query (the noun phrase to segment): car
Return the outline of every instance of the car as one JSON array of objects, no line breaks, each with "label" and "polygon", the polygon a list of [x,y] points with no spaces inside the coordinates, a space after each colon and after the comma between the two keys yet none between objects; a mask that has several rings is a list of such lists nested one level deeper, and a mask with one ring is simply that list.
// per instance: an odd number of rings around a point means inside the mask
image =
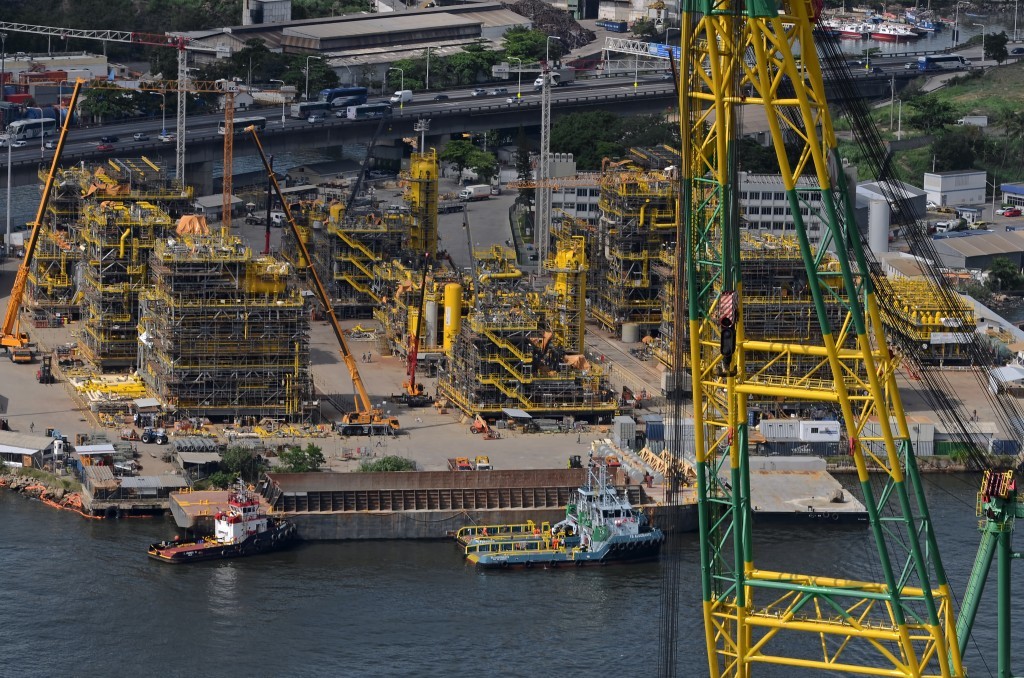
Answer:
[{"label": "car", "polygon": [[938,204],[933,201],[929,200],[926,205],[927,209],[930,210],[936,210],[939,206]]},{"label": "car", "polygon": [[53,140],[49,140],[44,143],[44,147],[47,149],[51,149],[51,150],[56,148],[57,142]]},{"label": "car", "polygon": [[176,140],[176,133],[166,133],[158,136],[158,139],[162,142],[168,143]]},{"label": "car", "polygon": [[1020,217],[1022,214],[1022,209],[1015,207],[1009,208],[1003,211],[1002,216],[1007,217]]},{"label": "car", "polygon": [[27,145],[27,141],[22,139],[17,139],[19,140],[15,140],[9,145],[16,148],[23,147]]},{"label": "car", "polygon": [[521,102],[521,99],[517,99],[517,97],[513,96],[506,98],[505,102],[510,105],[515,104]]},{"label": "car", "polygon": [[881,67],[875,66],[870,69],[871,74],[884,74],[884,70]]},{"label": "car", "polygon": [[508,93],[507,88],[501,87],[499,88],[492,88],[488,94],[492,96],[504,95]]},{"label": "car", "polygon": [[660,79],[665,81],[672,80],[674,75],[670,72],[665,72],[660,75]]},{"label": "car", "polygon": [[444,101],[449,99],[449,96],[446,94],[438,94],[433,97],[434,102],[435,101]]},{"label": "car", "polygon": [[917,63],[913,62],[909,62],[904,64],[904,70],[913,70],[918,68],[918,67]]},{"label": "car", "polygon": [[100,152],[108,152],[114,150],[114,146],[109,143],[101,143],[97,145],[96,150]]},{"label": "car", "polygon": [[138,142],[139,141],[146,141],[150,139],[150,136],[146,133],[142,132],[138,132],[133,135],[133,139]]},{"label": "car", "polygon": [[487,90],[483,88],[475,88],[472,93],[472,97],[486,96],[487,92]]},{"label": "car", "polygon": [[119,136],[110,135],[108,136],[104,136],[100,137],[100,143],[114,143],[119,141]]},{"label": "car", "polygon": [[319,123],[323,123],[325,120],[325,114],[317,112],[319,113],[313,113],[308,116],[307,121],[312,124]]},{"label": "car", "polygon": [[1011,55],[1024,55],[1024,47],[1016,47],[1009,51]]}]

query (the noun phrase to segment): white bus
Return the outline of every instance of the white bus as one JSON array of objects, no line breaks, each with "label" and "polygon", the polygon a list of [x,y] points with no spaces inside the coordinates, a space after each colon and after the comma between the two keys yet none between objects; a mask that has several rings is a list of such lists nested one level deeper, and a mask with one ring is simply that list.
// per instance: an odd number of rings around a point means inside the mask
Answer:
[{"label": "white bus", "polygon": [[928,55],[918,57],[918,70],[924,72],[935,71],[958,70],[969,70],[972,66],[971,62],[961,55],[955,54],[950,54],[946,55]]},{"label": "white bus", "polygon": [[10,141],[33,139],[42,136],[51,136],[57,132],[57,123],[55,119],[47,118],[41,119],[25,119],[15,121],[8,126],[7,131],[8,137]]},{"label": "white bus", "polygon": [[[264,117],[241,117],[233,119],[233,131],[235,135],[243,133],[248,126],[254,126],[259,131],[265,130],[268,120]],[[225,121],[220,121],[218,127],[218,133],[222,135],[225,134]]]}]

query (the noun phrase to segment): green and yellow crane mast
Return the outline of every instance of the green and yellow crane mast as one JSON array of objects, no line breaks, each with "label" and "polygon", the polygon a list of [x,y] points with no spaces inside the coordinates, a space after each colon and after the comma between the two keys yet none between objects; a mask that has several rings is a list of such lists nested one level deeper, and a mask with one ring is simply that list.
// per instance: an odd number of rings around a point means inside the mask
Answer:
[{"label": "green and yellow crane mast", "polygon": [[[682,144],[678,278],[686,287],[677,300],[677,317],[688,320],[677,336],[675,361],[692,369],[703,611],[709,669],[711,677],[751,677],[759,665],[785,665],[794,669],[881,676],[964,676],[949,584],[939,554],[879,308],[853,212],[827,103],[813,32],[820,6],[809,0],[764,1],[688,0],[682,4],[680,110]],[[837,576],[778,571],[755,560],[748,460],[749,398],[814,402],[841,413],[869,522],[872,547],[856,571]],[[804,294],[816,317],[817,334],[801,342],[749,334],[744,322],[744,294],[740,253],[741,228],[736,181],[742,111],[753,106],[766,114],[808,281]],[[823,241],[813,248],[803,210],[808,192],[820,194]],[[828,249],[834,253],[839,275],[819,276],[819,260]]]}]

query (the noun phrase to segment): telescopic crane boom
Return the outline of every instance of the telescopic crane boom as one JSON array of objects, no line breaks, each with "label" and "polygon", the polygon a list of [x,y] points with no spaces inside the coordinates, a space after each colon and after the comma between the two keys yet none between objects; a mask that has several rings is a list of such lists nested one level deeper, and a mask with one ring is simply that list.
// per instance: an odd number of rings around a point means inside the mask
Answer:
[{"label": "telescopic crane boom", "polygon": [[22,262],[17,272],[0,332],[0,344],[8,351],[12,361],[26,363],[32,361],[33,355],[28,334],[21,331],[19,313],[25,290],[28,274],[38,240],[40,229],[64,146],[70,124],[71,114],[75,107],[81,86],[86,81],[79,79],[75,83],[69,103],[69,113],[64,119],[58,141],[42,193],[37,212]]},{"label": "telescopic crane boom", "polygon": [[417,306],[418,311],[409,342],[407,366],[407,378],[403,385],[405,392],[398,398],[411,407],[424,406],[431,402],[431,397],[425,394],[423,384],[416,381],[416,373],[418,361],[419,339],[423,316],[427,277],[430,261],[430,253],[426,252],[424,256],[420,292]]},{"label": "telescopic crane boom", "polygon": [[[355,393],[355,412],[345,413],[342,418],[342,434],[370,434],[377,433],[394,434],[400,427],[397,418],[384,415],[379,408],[374,408],[359,373],[354,356],[348,346],[325,288],[313,265],[306,268],[312,277],[315,291],[327,314],[330,324],[339,344],[341,353],[352,380]],[[268,174],[268,178],[280,202],[305,261],[312,262],[310,254],[302,238],[297,225],[263,148],[255,127],[250,126],[245,129],[251,133],[262,162]]]}]

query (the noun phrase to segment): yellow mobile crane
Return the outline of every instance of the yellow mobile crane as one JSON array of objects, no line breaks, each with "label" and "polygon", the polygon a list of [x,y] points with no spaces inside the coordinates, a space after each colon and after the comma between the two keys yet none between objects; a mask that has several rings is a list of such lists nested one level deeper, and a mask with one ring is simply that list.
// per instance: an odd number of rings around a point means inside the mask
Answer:
[{"label": "yellow mobile crane", "polygon": [[27,333],[21,331],[19,313],[33,256],[39,237],[39,233],[53,184],[56,170],[60,161],[71,118],[83,80],[79,79],[75,83],[71,96],[67,114],[64,119],[58,141],[42,193],[36,216],[22,262],[17,272],[0,332],[0,345],[6,349],[11,360],[16,363],[31,363],[34,359],[34,351]]},{"label": "yellow mobile crane", "polygon": [[[325,288],[314,267],[310,266],[306,269],[311,275],[316,293],[326,312],[335,335],[339,343],[342,355],[351,377],[355,393],[355,411],[343,414],[340,431],[344,435],[365,435],[380,434],[391,435],[397,432],[400,427],[398,419],[384,414],[379,408],[374,408],[360,376],[354,356],[348,346]],[[312,261],[310,254],[300,235],[299,230],[264,150],[255,127],[251,126],[246,129],[252,136],[269,179],[286,215],[287,220],[305,261]]]}]

